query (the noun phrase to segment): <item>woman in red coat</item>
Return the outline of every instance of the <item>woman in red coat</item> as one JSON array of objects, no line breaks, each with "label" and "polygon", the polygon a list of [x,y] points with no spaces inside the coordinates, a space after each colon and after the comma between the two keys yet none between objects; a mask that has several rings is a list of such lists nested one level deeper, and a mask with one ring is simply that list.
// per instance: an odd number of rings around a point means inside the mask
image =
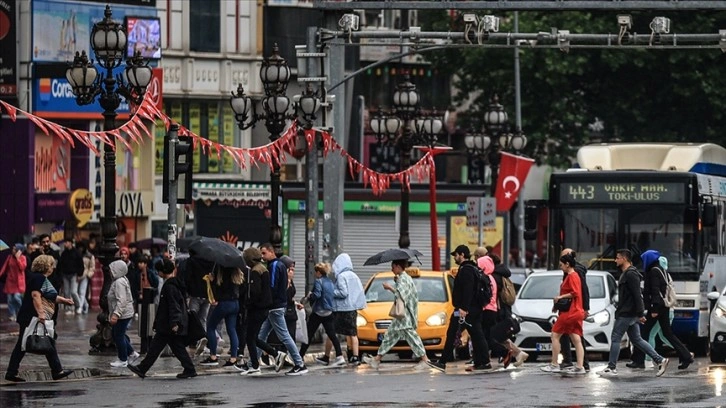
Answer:
[{"label": "woman in red coat", "polygon": [[552,337],[552,360],[550,364],[551,370],[545,371],[558,371],[558,360],[560,349],[560,339],[562,335],[569,335],[572,343],[575,347],[576,351],[577,364],[571,372],[572,374],[583,375],[587,373],[583,366],[584,356],[584,350],[581,342],[581,338],[583,334],[583,321],[585,317],[585,312],[582,305],[582,299],[581,284],[579,276],[574,268],[576,263],[574,257],[570,254],[565,254],[560,259],[560,267],[566,276],[560,287],[560,294],[553,299],[554,304],[563,299],[571,299],[571,303],[568,311],[559,311],[559,316],[552,328],[551,339]]},{"label": "woman in red coat", "polygon": [[12,248],[11,256],[8,257],[0,269],[0,277],[7,275],[4,287],[4,291],[7,296],[9,319],[15,321],[22,302],[22,295],[25,291],[26,287],[25,276],[25,271],[27,264],[27,259],[22,253],[24,246],[21,244],[15,244]]}]

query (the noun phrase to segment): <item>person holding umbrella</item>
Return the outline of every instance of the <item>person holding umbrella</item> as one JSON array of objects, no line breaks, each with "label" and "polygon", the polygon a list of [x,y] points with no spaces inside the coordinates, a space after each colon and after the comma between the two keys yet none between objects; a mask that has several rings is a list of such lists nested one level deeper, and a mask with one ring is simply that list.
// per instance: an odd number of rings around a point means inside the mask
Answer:
[{"label": "person holding umbrella", "polygon": [[377,369],[383,356],[401,340],[405,340],[410,346],[414,356],[422,364],[427,364],[428,360],[422,340],[417,332],[418,320],[418,292],[412,279],[407,273],[408,260],[394,260],[391,265],[391,269],[395,276],[393,286],[386,282],[382,284],[383,288],[394,293],[395,298],[403,300],[405,315],[400,318],[394,318],[386,331],[376,356],[364,355],[363,360],[372,368]]}]

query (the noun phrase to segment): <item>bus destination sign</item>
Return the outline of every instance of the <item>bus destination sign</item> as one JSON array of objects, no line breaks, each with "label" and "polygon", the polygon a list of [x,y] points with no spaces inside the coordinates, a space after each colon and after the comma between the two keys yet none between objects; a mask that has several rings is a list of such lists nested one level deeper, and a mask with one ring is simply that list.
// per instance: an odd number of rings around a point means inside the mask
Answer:
[{"label": "bus destination sign", "polygon": [[634,203],[685,203],[685,183],[651,182],[561,182],[559,195],[560,203]]}]

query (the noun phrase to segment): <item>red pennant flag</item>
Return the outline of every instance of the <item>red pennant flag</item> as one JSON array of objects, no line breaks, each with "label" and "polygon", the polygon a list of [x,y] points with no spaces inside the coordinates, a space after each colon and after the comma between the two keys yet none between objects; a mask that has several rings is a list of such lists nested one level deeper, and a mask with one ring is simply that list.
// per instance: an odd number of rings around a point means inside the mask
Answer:
[{"label": "red pennant flag", "polygon": [[514,155],[503,151],[501,154],[500,168],[498,176],[495,195],[497,208],[497,212],[504,212],[509,211],[516,200],[529,172],[534,160],[529,158]]}]

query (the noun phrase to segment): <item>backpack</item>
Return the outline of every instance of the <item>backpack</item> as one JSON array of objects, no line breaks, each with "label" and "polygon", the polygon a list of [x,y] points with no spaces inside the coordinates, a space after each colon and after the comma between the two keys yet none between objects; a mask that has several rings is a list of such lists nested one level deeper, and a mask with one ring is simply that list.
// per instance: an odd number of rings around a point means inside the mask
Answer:
[{"label": "backpack", "polygon": [[673,281],[670,275],[662,269],[657,268],[661,273],[666,283],[666,289],[664,294],[661,295],[663,299],[665,307],[671,308],[675,306],[677,302],[677,298],[676,293],[673,286]]},{"label": "backpack", "polygon": [[474,298],[476,305],[482,308],[489,304],[491,300],[492,296],[492,291],[490,278],[479,268],[475,266],[476,280],[476,290]]},{"label": "backpack", "polygon": [[501,303],[511,306],[514,304],[516,296],[516,291],[513,282],[507,277],[502,276],[502,286],[499,290],[499,299]]}]

